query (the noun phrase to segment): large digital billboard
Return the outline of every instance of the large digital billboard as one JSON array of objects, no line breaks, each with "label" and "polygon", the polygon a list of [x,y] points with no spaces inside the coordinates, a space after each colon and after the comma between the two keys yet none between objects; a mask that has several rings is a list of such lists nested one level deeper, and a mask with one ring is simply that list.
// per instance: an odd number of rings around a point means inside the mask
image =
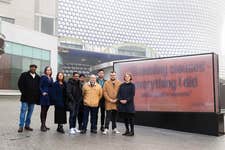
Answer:
[{"label": "large digital billboard", "polygon": [[123,75],[125,72],[129,72],[133,74],[133,81],[136,87],[135,102],[135,107],[137,111],[181,112],[219,112],[218,93],[218,88],[216,88],[218,80],[217,65],[217,55],[213,54],[203,54],[201,55],[183,56],[157,59],[141,60],[134,61],[118,62],[114,63],[114,69],[117,73],[118,78],[122,81],[123,79]]}]

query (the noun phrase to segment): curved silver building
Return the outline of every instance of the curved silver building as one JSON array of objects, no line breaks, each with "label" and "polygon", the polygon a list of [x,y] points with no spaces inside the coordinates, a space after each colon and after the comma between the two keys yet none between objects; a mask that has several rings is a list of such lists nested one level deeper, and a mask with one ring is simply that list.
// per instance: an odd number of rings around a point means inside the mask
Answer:
[{"label": "curved silver building", "polygon": [[[129,48],[132,52],[132,55],[152,57],[148,52],[155,52],[159,57],[168,56],[213,52],[223,55],[222,50],[224,47],[222,41],[225,41],[225,37],[223,40],[223,26],[225,10],[225,0],[159,0],[58,0],[58,35],[62,37],[69,37],[80,40],[84,49],[88,50],[92,50],[110,53],[123,54],[129,54]],[[139,45],[122,48],[124,44]],[[144,48],[144,51],[140,47],[141,44]],[[223,65],[222,60],[220,65]]]}]

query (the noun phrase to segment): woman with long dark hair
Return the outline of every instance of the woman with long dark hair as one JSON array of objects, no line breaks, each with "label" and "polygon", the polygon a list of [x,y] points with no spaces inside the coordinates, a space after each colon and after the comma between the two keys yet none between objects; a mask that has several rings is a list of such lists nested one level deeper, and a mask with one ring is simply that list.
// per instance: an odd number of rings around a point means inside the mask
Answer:
[{"label": "woman with long dark hair", "polygon": [[53,84],[53,80],[51,76],[52,76],[52,68],[50,66],[46,66],[44,70],[44,75],[41,76],[40,83],[40,88],[41,94],[40,99],[41,111],[40,116],[41,122],[41,126],[40,130],[44,132],[45,132],[51,128],[49,128],[46,125],[46,123],[47,113],[49,108],[52,103],[51,96],[51,92]]},{"label": "woman with long dark hair", "polygon": [[67,122],[65,102],[66,104],[66,83],[64,81],[64,74],[62,72],[58,72],[56,79],[56,82],[54,82],[52,90],[52,96],[54,107],[55,105],[54,120],[55,124],[59,124],[58,125],[57,131],[61,133],[65,133],[64,129],[63,128],[63,124],[66,124]]},{"label": "woman with long dark hair", "polygon": [[135,89],[135,85],[131,82],[132,80],[132,74],[130,73],[125,73],[124,76],[124,81],[126,81],[122,84],[121,85],[118,92],[118,110],[120,114],[120,115],[124,120],[125,125],[126,129],[125,133],[122,135],[129,136],[134,136],[134,122],[135,108],[134,103]]}]

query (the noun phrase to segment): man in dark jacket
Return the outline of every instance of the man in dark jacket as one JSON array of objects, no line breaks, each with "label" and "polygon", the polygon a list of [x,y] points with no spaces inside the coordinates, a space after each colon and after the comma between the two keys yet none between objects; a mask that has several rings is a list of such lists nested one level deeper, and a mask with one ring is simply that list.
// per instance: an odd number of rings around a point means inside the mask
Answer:
[{"label": "man in dark jacket", "polygon": [[[30,66],[30,70],[27,72],[22,73],[18,81],[18,87],[21,93],[21,99],[20,120],[18,132],[23,132],[24,125],[25,123],[25,130],[32,131],[34,130],[30,127],[30,126],[32,114],[34,109],[34,105],[37,104],[38,104],[39,100],[40,92],[39,87],[40,81],[40,77],[36,72],[37,66],[33,64],[31,65]],[[26,121],[25,119],[26,117]]]},{"label": "man in dark jacket", "polygon": [[[103,95],[101,99],[100,98],[99,106],[101,114],[101,125],[100,129],[103,133],[104,129],[105,114],[105,99]],[[98,75],[97,82],[101,87],[103,90],[104,84],[106,81],[104,78],[104,71],[105,70],[102,69],[98,70]]]},{"label": "man in dark jacket", "polygon": [[76,128],[76,119],[78,114],[80,101],[82,100],[82,91],[79,79],[79,73],[75,72],[73,74],[73,78],[69,79],[67,85],[67,91],[68,101],[68,105],[70,109],[69,125],[70,127],[70,134],[75,134],[80,132],[81,131]]},{"label": "man in dark jacket", "polygon": [[[83,119],[84,107],[83,100],[83,96],[82,96],[79,107],[78,116],[78,117],[79,130],[82,130],[83,123]],[[84,84],[85,84],[85,75],[84,74],[80,74],[79,78],[80,82],[81,89],[82,89]]]}]

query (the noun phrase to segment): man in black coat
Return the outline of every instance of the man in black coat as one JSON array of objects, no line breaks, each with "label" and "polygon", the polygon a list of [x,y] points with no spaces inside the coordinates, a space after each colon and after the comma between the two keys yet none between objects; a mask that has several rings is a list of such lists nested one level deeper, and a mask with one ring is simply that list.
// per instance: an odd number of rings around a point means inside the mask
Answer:
[{"label": "man in black coat", "polygon": [[[20,98],[21,103],[20,116],[20,120],[18,132],[23,132],[23,128],[26,130],[30,131],[34,131],[33,130],[30,126],[32,114],[34,109],[34,105],[37,104],[38,104],[39,100],[40,92],[39,86],[40,82],[40,77],[36,72],[37,66],[33,64],[31,65],[30,66],[30,70],[26,72],[22,73],[18,81],[18,87],[21,93],[21,100]],[[25,123],[25,128],[24,126]]]},{"label": "man in black coat", "polygon": [[67,88],[68,104],[67,104],[70,110],[69,124],[70,128],[70,134],[73,134],[80,133],[80,129],[79,131],[76,127],[76,120],[78,115],[79,107],[80,103],[82,99],[82,93],[81,84],[79,80],[79,74],[78,72],[74,72],[73,74],[73,78],[69,79],[67,84]]}]

